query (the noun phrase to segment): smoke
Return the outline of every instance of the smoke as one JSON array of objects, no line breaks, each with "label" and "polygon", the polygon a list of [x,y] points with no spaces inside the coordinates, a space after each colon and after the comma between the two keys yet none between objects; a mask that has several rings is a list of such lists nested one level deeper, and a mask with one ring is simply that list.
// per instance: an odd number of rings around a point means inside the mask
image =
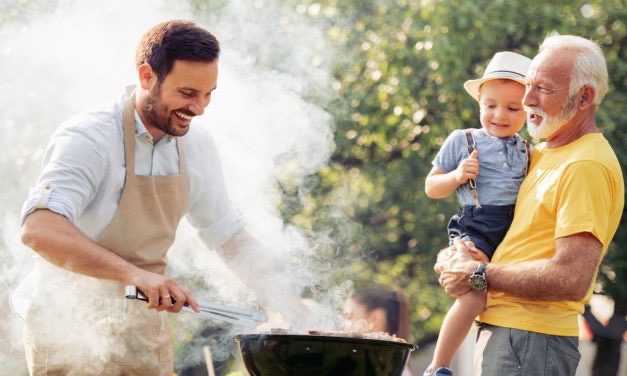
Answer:
[{"label": "smoke", "polygon": [[[329,65],[334,53],[328,50],[321,31],[298,14],[272,1],[232,1],[218,9],[205,9],[215,2],[190,7],[187,2],[144,0],[129,1],[111,0],[98,2],[9,0],[0,10],[0,96],[3,106],[0,116],[1,139],[0,169],[3,185],[0,195],[0,207],[4,216],[0,233],[0,298],[5,302],[31,267],[34,253],[19,242],[19,212],[28,190],[35,182],[40,170],[40,161],[49,136],[64,119],[77,112],[118,97],[125,86],[135,82],[133,62],[135,48],[141,36],[150,26],[167,19],[179,18],[195,20],[207,26],[220,39],[222,50],[218,87],[204,115],[194,121],[193,126],[206,127],[213,135],[219,148],[228,189],[232,200],[245,216],[248,230],[263,244],[268,256],[279,260],[289,274],[284,281],[299,290],[321,284],[332,271],[329,260],[322,262],[316,254],[316,241],[331,242],[322,234],[305,234],[283,221],[278,210],[281,199],[281,185],[298,186],[327,162],[334,148],[332,118],[318,104],[333,98]],[[175,245],[169,254],[170,273],[184,281],[200,300],[263,309],[258,300],[224,265],[214,253],[206,250],[196,237],[190,225],[184,222],[180,227]],[[208,342],[215,359],[225,359],[232,350],[232,333],[228,327],[216,328],[213,322],[203,322],[194,315],[182,313],[173,318],[174,325],[181,329],[176,339],[177,367],[202,362],[200,347]],[[0,374],[24,374],[20,318],[10,312],[7,303],[0,305],[0,335],[4,340],[0,348]],[[350,293],[350,283],[313,294],[319,303],[315,311],[329,320],[319,323],[331,330],[338,304]],[[211,333],[211,338],[201,337],[189,340],[189,334]]]}]

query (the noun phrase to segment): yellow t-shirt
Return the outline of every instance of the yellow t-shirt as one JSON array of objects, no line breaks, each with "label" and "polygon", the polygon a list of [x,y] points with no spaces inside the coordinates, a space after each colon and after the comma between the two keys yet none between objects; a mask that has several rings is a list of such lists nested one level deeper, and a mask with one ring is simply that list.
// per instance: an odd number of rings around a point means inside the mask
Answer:
[{"label": "yellow t-shirt", "polygon": [[[601,133],[592,133],[584,136],[572,143],[558,148],[548,149],[544,143],[534,149],[530,170],[519,191],[513,222],[506,236],[497,249],[492,260],[492,264],[513,264],[526,261],[552,258],[555,254],[555,239],[583,232],[590,232],[603,244],[603,257],[617,229],[624,207],[624,183],[620,165],[615,154]],[[488,292],[487,309],[480,315],[480,321],[494,325],[554,335],[578,336],[578,324],[577,317],[591,297],[594,279],[584,299],[580,301],[535,301],[513,297],[502,292]]]}]

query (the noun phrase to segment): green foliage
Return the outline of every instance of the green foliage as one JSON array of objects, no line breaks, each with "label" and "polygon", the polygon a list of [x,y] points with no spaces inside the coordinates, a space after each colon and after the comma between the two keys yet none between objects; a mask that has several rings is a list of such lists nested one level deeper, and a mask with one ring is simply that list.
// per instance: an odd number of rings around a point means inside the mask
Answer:
[{"label": "green foliage", "polygon": [[[496,51],[511,50],[533,58],[541,41],[551,32],[579,35],[600,42],[607,57],[612,89],[598,112],[599,124],[617,152],[623,165],[627,160],[626,115],[621,105],[625,103],[627,72],[625,41],[627,13],[624,1],[540,1],[514,2],[501,0],[391,1],[285,0],[293,8],[318,10],[306,13],[326,27],[326,32],[333,49],[339,52],[333,65],[338,98],[326,107],[334,115],[336,128],[335,141],[337,147],[330,164],[311,180],[302,194],[310,203],[300,210],[289,212],[287,219],[315,231],[331,228],[344,228],[343,233],[332,229],[330,236],[337,235],[338,247],[355,258],[349,273],[358,285],[373,282],[402,287],[408,294],[412,308],[412,324],[415,340],[437,333],[444,314],[452,301],[440,289],[432,268],[437,251],[446,245],[446,222],[458,207],[454,198],[438,201],[428,199],[424,193],[424,180],[431,167],[431,161],[444,139],[453,129],[479,126],[477,103],[463,91],[463,81],[481,75],[488,61]],[[627,299],[627,254],[621,245],[626,243],[623,220],[602,269],[600,284],[615,299]]]}]

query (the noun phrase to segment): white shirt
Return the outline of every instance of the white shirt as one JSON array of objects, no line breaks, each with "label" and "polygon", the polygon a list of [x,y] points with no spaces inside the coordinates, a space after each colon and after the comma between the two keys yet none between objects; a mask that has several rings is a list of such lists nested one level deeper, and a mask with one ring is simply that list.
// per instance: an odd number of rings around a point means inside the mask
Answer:
[{"label": "white shirt", "polygon": [[[124,96],[114,104],[78,114],[64,122],[55,132],[51,138],[44,156],[42,172],[36,185],[31,189],[22,209],[22,221],[37,208],[46,208],[67,218],[92,240],[98,240],[116,212],[125,180],[125,164],[122,119]],[[212,137],[206,132],[192,124],[187,135],[179,138],[187,158],[190,187],[187,218],[191,225],[198,229],[200,236],[208,247],[216,249],[243,227],[244,223],[240,212],[231,204],[226,191],[220,160]],[[175,175],[180,172],[176,138],[166,134],[157,144],[153,144],[151,135],[147,131],[136,112],[136,175]]]}]

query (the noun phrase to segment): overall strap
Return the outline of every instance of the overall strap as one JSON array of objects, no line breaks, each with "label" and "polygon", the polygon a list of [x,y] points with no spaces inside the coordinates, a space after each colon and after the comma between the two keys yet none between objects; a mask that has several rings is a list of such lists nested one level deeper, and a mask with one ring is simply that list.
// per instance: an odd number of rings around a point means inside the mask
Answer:
[{"label": "overall strap", "polygon": [[[475,179],[469,179],[465,184],[469,191],[474,203],[476,208],[480,209],[481,207],[478,197],[477,187]],[[464,129],[464,133],[466,137],[468,154],[471,155],[474,150],[476,150],[475,142],[470,129]]]},{"label": "overall strap", "polygon": [[530,168],[531,158],[531,149],[528,141],[524,139],[523,138],[523,142],[524,144],[526,149],[527,159],[527,164],[525,174],[525,176],[527,176]]},{"label": "overall strap", "polygon": [[474,138],[473,137],[470,129],[465,129],[464,132],[465,136],[466,136],[468,152],[469,155],[476,149],[475,146]]}]

